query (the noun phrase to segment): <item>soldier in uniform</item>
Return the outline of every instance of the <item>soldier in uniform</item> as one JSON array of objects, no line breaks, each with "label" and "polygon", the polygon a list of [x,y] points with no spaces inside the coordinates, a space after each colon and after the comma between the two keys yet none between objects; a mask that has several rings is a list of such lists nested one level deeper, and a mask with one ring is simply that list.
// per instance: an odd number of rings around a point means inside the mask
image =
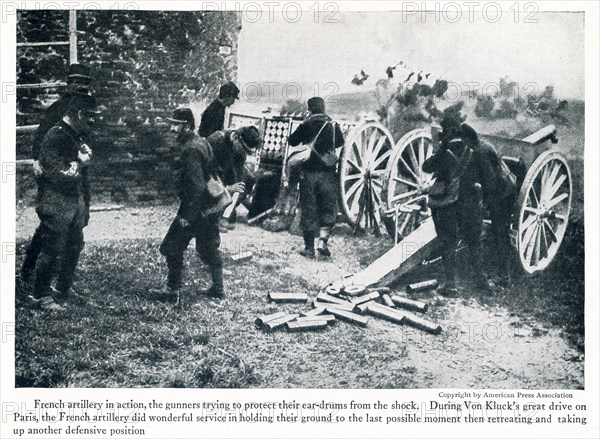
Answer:
[{"label": "soldier in uniform", "polygon": [[[174,110],[171,129],[177,134],[177,141],[182,147],[179,185],[180,207],[160,247],[160,251],[166,258],[168,269],[168,282],[166,290],[161,290],[159,294],[169,301],[179,304],[182,279],[183,254],[192,238],[196,238],[196,249],[202,261],[208,265],[212,280],[212,284],[206,292],[209,297],[221,299],[224,295],[222,261],[219,249],[220,244],[219,221],[222,211],[215,208],[217,201],[208,194],[208,183],[211,178],[217,176],[219,172],[227,172],[235,165],[231,159],[236,153],[248,147],[244,143],[240,134],[235,132],[229,132],[223,135],[226,139],[219,143],[219,148],[214,148],[208,140],[197,136],[194,132],[195,123],[193,115],[189,107]],[[243,192],[244,184],[235,184],[228,187],[230,192]]]},{"label": "soldier in uniform", "polygon": [[220,87],[218,98],[211,103],[205,110],[202,115],[198,133],[201,137],[208,137],[215,132],[224,130],[225,112],[226,108],[232,105],[239,96],[240,91],[236,85],[232,82],[227,82]]},{"label": "soldier in uniform", "polygon": [[294,146],[311,142],[318,136],[313,147],[316,152],[312,152],[309,159],[302,165],[300,181],[301,229],[303,230],[304,248],[300,253],[304,256],[310,258],[315,258],[315,251],[314,242],[318,232],[319,240],[317,250],[322,257],[330,257],[331,253],[328,247],[328,241],[337,216],[338,181],[337,172],[337,162],[333,160],[327,163],[322,159],[328,155],[335,154],[335,150],[344,144],[343,133],[338,124],[325,114],[325,104],[323,99],[319,97],[313,97],[307,101],[310,116],[290,135],[288,141],[289,145]]},{"label": "soldier in uniform", "polygon": [[456,166],[462,161],[463,169],[461,176],[456,199],[448,205],[431,209],[437,235],[440,241],[445,281],[440,288],[440,293],[447,295],[454,295],[458,292],[456,277],[456,247],[461,236],[468,247],[470,265],[472,269],[475,285],[479,288],[487,290],[488,286],[481,264],[481,235],[483,223],[482,208],[482,187],[487,192],[493,181],[493,171],[489,158],[480,150],[473,151],[461,138],[460,127],[462,119],[450,114],[442,122],[442,135],[439,151],[423,163],[423,172],[434,173],[437,180],[449,182]]},{"label": "soldier in uniform", "polygon": [[[58,300],[67,298],[79,257],[84,244],[83,229],[88,224],[89,216],[90,194],[87,168],[92,152],[90,147],[83,142],[83,137],[89,129],[88,123],[97,112],[95,99],[91,96],[75,94],[71,97],[66,116],[48,132],[41,143],[39,154],[39,162],[43,172],[41,176],[44,189],[37,202],[36,211],[40,219],[39,231],[41,243],[35,270],[34,298],[43,309],[54,310],[63,309],[52,297],[53,290]],[[59,257],[61,261],[55,290],[50,285],[55,272],[55,266]]]},{"label": "soldier in uniform", "polygon": [[[71,64],[69,68],[66,93],[63,95],[46,110],[35,133],[32,145],[32,157],[34,161],[34,172],[37,178],[38,190],[38,199],[42,197],[43,191],[42,179],[40,177],[42,172],[39,163],[39,154],[42,142],[45,136],[49,130],[62,120],[67,113],[70,101],[73,95],[78,94],[89,94],[88,87],[91,79],[89,67],[79,64]],[[41,250],[42,239],[39,227],[34,234],[32,239],[26,250],[26,255],[21,270],[21,277],[24,282],[28,282],[35,268],[36,262]]]},{"label": "soldier in uniform", "polygon": [[[236,203],[236,207],[243,202],[250,193],[256,181],[255,174],[249,168],[246,162],[248,155],[252,155],[256,149],[261,145],[262,139],[259,130],[254,126],[245,126],[235,130],[218,131],[209,136],[207,139],[214,151],[231,151],[231,154],[223,153],[221,161],[216,163],[219,175],[223,183],[227,186],[230,193],[238,192],[241,194]],[[225,221],[221,221],[220,231],[225,231],[234,226]],[[235,209],[229,221],[234,222],[236,218],[236,214]],[[233,144],[241,146],[241,148],[235,148]]]},{"label": "soldier in uniform", "polygon": [[464,122],[460,128],[461,137],[468,146],[483,157],[485,162],[489,164],[490,169],[489,178],[482,182],[482,190],[483,200],[489,211],[491,222],[491,228],[496,250],[498,278],[498,286],[509,287],[511,283],[510,270],[511,251],[510,228],[511,219],[517,195],[516,186],[516,179],[491,144],[479,138],[476,131]]}]

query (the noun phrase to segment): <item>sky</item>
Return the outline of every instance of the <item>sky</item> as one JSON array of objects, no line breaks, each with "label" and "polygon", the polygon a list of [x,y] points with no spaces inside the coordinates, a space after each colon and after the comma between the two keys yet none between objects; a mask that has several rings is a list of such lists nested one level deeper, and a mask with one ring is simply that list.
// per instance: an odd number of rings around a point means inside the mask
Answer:
[{"label": "sky", "polygon": [[[317,17],[310,11],[304,11],[300,18],[291,11],[287,18],[280,12],[258,15],[243,14],[243,27],[239,37],[239,69],[238,78],[241,83],[275,81],[283,83],[293,81],[303,85],[318,83],[322,94],[327,94],[337,87],[336,92],[356,91],[374,87],[377,80],[386,77],[385,68],[401,61],[411,70],[395,70],[397,78],[406,76],[409,71],[421,71],[456,82],[465,90],[471,87],[465,83],[478,82],[481,89],[487,83],[497,84],[500,77],[506,76],[524,86],[529,83],[528,90],[554,85],[557,97],[583,99],[585,94],[584,79],[584,13],[539,12],[532,16],[536,23],[525,22],[526,14],[522,13],[515,24],[514,13],[505,10],[497,23],[491,13],[485,19],[482,13],[475,13],[472,21],[465,10],[460,18],[448,11],[448,15],[440,14],[437,24],[435,15],[403,15],[399,12],[338,12],[326,22],[324,13]],[[361,86],[351,85],[350,80],[362,69],[371,77]]]}]

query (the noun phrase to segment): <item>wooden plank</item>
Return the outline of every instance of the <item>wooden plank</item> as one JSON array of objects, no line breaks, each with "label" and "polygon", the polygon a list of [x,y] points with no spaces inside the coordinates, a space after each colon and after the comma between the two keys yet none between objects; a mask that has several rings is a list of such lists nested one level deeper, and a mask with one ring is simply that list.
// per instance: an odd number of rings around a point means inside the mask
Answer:
[{"label": "wooden plank", "polygon": [[306,302],[308,299],[308,295],[305,293],[280,293],[270,292],[267,297],[269,301],[278,302],[276,303],[287,302]]},{"label": "wooden plank", "polygon": [[255,324],[258,329],[262,328],[265,323],[270,321],[284,317],[287,314],[284,312],[278,312],[273,314],[260,316],[255,319]]},{"label": "wooden plank", "polygon": [[374,300],[380,297],[380,296],[379,292],[373,292],[357,297],[351,300],[352,304],[356,305],[360,305],[362,303],[369,301]]},{"label": "wooden plank", "polygon": [[354,311],[354,312],[358,312],[360,314],[365,314],[369,305],[375,303],[375,302],[371,300],[372,301],[365,302],[361,304],[355,306]]},{"label": "wooden plank", "polygon": [[39,89],[52,88],[65,87],[67,84],[64,82],[57,82],[53,83],[41,83],[21,84],[17,84],[17,89]]},{"label": "wooden plank", "polygon": [[252,259],[253,255],[251,252],[247,251],[245,252],[240,252],[232,254],[231,257],[234,262],[244,262],[248,261]]},{"label": "wooden plank", "polygon": [[367,289],[370,292],[378,292],[383,295],[384,294],[389,294],[391,293],[391,289],[388,287],[371,287]]},{"label": "wooden plank", "polygon": [[31,125],[17,126],[16,129],[16,133],[19,134],[27,134],[34,133],[37,129],[39,127],[39,123],[38,125]]},{"label": "wooden plank", "polygon": [[348,303],[348,301],[331,296],[325,293],[319,293],[316,298],[318,302],[344,304]]},{"label": "wooden plank", "polygon": [[407,313],[405,317],[405,323],[417,328],[433,334],[438,334],[442,332],[442,327],[438,324],[430,321],[418,316],[411,313]]},{"label": "wooden plank", "polygon": [[71,43],[68,41],[58,41],[54,42],[24,42],[16,43],[16,47],[34,47],[47,46],[64,45],[68,45]]},{"label": "wooden plank", "polygon": [[106,206],[92,206],[89,208],[90,212],[111,211],[120,210],[124,208],[124,205],[110,205]]},{"label": "wooden plank", "polygon": [[395,309],[387,307],[387,306],[375,303],[371,303],[366,309],[366,312],[370,314],[398,324],[404,324],[405,320],[405,314]]},{"label": "wooden plank", "polygon": [[421,312],[426,312],[428,309],[428,304],[423,302],[418,301],[403,297],[395,295],[390,298],[394,304],[400,307],[407,309],[415,310]]},{"label": "wooden plank", "polygon": [[359,315],[354,313],[334,308],[328,308],[327,311],[342,320],[352,323],[356,324],[362,327],[366,327],[368,323],[368,318]]},{"label": "wooden plank", "polygon": [[283,326],[288,322],[292,321],[299,317],[299,315],[297,314],[291,314],[280,318],[266,322],[263,326],[263,329],[267,331],[267,332],[271,332],[276,329]]},{"label": "wooden plank", "polygon": [[399,243],[363,270],[353,275],[345,281],[345,285],[359,284],[363,284],[368,286],[376,284],[383,286],[387,286],[399,277],[409,272],[424,260],[428,258],[437,248],[437,242],[435,230],[432,218],[428,218],[416,229]]}]

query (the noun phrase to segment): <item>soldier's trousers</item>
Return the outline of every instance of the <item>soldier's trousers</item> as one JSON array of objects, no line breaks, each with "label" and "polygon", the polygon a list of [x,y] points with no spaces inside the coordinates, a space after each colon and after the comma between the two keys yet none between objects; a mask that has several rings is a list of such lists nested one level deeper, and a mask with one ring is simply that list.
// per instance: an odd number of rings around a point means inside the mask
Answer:
[{"label": "soldier's trousers", "polygon": [[333,171],[304,171],[300,181],[300,195],[301,217],[300,226],[303,231],[308,232],[317,233],[321,227],[333,227],[336,221],[338,206],[338,181],[337,174]]},{"label": "soldier's trousers", "polygon": [[511,219],[514,209],[516,194],[512,194],[489,204],[490,217],[491,221],[491,229],[494,240],[498,274],[502,278],[506,278],[510,276],[511,262],[511,250],[510,229]]},{"label": "soldier's trousers", "polygon": [[482,212],[477,200],[469,201],[460,200],[449,206],[432,210],[432,214],[437,236],[440,241],[442,259],[447,283],[456,283],[456,248],[460,237],[464,240],[468,247],[470,264],[477,281],[483,278],[481,262],[481,236],[483,221]]},{"label": "soldier's trousers", "polygon": [[[41,225],[36,228],[32,239],[27,247],[24,261],[21,270],[21,274],[26,281],[29,278],[35,269],[37,260],[42,250],[43,242],[43,229]],[[43,187],[42,182],[38,180],[38,190],[36,199],[36,203],[40,202],[43,196]]]},{"label": "soldier's trousers", "polygon": [[55,272],[58,259],[61,260],[56,287],[61,293],[67,293],[72,284],[75,271],[84,244],[83,229],[85,225],[87,214],[87,208],[82,197],[75,199],[69,199],[51,194],[44,194],[47,195],[42,203],[38,204],[37,212],[41,222],[35,234],[39,232],[40,252],[36,265],[36,276],[34,290],[35,296],[39,298],[49,294],[50,285]]},{"label": "soldier's trousers", "polygon": [[201,260],[209,266],[214,288],[222,288],[222,260],[219,248],[220,244],[219,225],[219,216],[213,216],[206,218],[200,216],[187,227],[181,227],[178,217],[173,221],[160,247],[160,252],[166,257],[169,274],[168,275],[168,284],[169,288],[176,289],[180,288],[182,281],[183,255],[193,237],[196,243],[196,250]]}]

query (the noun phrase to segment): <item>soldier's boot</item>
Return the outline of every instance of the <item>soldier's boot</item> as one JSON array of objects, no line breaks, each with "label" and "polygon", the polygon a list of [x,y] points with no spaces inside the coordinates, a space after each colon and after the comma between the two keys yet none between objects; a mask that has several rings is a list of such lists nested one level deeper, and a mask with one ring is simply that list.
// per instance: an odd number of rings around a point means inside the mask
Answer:
[{"label": "soldier's boot", "polygon": [[330,235],[331,231],[331,227],[321,227],[320,232],[319,241],[317,249],[318,253],[323,257],[328,258],[332,255],[328,247],[328,242]]},{"label": "soldier's boot", "polygon": [[75,272],[81,252],[81,247],[69,248],[62,259],[61,265],[56,285],[57,295],[56,299],[61,300],[67,300],[73,281]]},{"label": "soldier's boot", "polygon": [[59,311],[64,309],[63,307],[56,303],[51,295],[50,285],[52,280],[56,260],[56,256],[41,253],[38,258],[35,272],[36,276],[34,288],[34,295],[32,299],[44,310],[55,311]]},{"label": "soldier's boot", "polygon": [[454,247],[446,249],[442,249],[442,261],[444,273],[443,274],[443,281],[438,290],[439,294],[450,297],[457,296],[458,294],[458,289],[456,277],[456,253]]},{"label": "soldier's boot", "polygon": [[303,233],[304,245],[304,249],[299,251],[300,255],[301,255],[310,259],[314,259],[315,255],[314,243],[315,237],[314,232],[310,231],[304,231]]},{"label": "soldier's boot", "polygon": [[28,283],[35,271],[37,261],[42,249],[43,238],[38,226],[33,236],[31,241],[27,247],[25,257],[20,271],[21,279],[24,283]]},{"label": "soldier's boot", "polygon": [[481,245],[473,245],[469,247],[469,260],[472,272],[475,287],[481,290],[486,291],[490,291],[490,286],[487,277],[486,278],[482,265]]},{"label": "soldier's boot", "polygon": [[223,272],[222,263],[220,259],[217,262],[213,263],[209,266],[209,270],[211,275],[212,284],[207,291],[207,295],[213,298],[220,299],[224,297]]}]

